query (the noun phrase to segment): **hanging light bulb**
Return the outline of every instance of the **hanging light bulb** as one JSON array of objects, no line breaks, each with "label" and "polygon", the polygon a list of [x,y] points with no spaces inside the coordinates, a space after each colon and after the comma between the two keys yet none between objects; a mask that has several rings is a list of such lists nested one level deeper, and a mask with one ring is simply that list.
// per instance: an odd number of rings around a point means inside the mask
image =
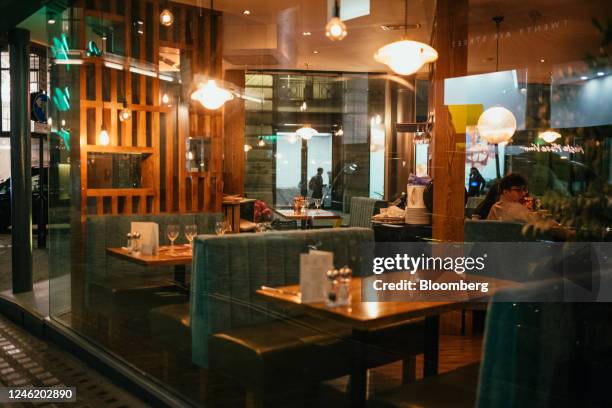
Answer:
[{"label": "hanging light bulb", "polygon": [[344,134],[343,129],[341,126],[335,133],[336,136],[343,136]]},{"label": "hanging light bulb", "polygon": [[131,111],[126,107],[122,108],[119,113],[119,118],[121,122],[123,122],[129,120],[131,117]]},{"label": "hanging light bulb", "polygon": [[172,25],[174,21],[174,16],[172,12],[168,9],[166,7],[160,14],[160,23],[164,26],[168,27]]},{"label": "hanging light bulb", "polygon": [[303,101],[299,108],[301,112],[303,112],[307,110],[308,109],[308,105],[307,105],[306,101]]},{"label": "hanging light bulb", "polygon": [[245,144],[244,147],[244,151],[245,153],[250,151],[251,149],[252,151],[252,146],[248,144]]},{"label": "hanging light bulb", "polygon": [[334,17],[330,19],[325,28],[326,30],[325,35],[332,41],[340,41],[345,38],[348,32],[346,26],[339,17]]},{"label": "hanging light bulb", "polygon": [[388,66],[394,72],[401,75],[410,75],[416,72],[426,63],[434,62],[438,58],[438,54],[436,50],[428,45],[420,42],[404,39],[386,45],[378,49],[374,56],[375,60]]},{"label": "hanging light bulb", "polygon": [[512,138],[517,126],[516,119],[513,113],[506,108],[497,106],[488,109],[483,112],[478,119],[477,128],[480,135],[483,140],[490,144],[496,144],[508,142]]},{"label": "hanging light bulb", "polygon": [[314,135],[318,134],[317,130],[312,128],[310,124],[305,124],[304,126],[296,130],[295,134],[301,138],[301,139],[306,140],[310,140]]},{"label": "hanging light bulb", "polygon": [[258,141],[258,146],[261,147],[265,147],[266,145],[265,140],[264,142],[263,138],[260,138],[259,143]]},{"label": "hanging light bulb", "polygon": [[170,101],[170,97],[166,94],[168,93],[164,93],[162,96],[161,101],[162,99],[162,104],[167,105],[169,105]]},{"label": "hanging light bulb", "polygon": [[558,139],[562,137],[560,133],[551,130],[547,130],[549,131],[540,132],[538,136],[541,139],[548,143],[552,143],[556,141]]},{"label": "hanging light bulb", "polygon": [[347,30],[346,26],[339,17],[340,17],[340,9],[339,5],[338,0],[336,0],[334,4],[334,16],[330,19],[326,25],[325,30],[326,36],[332,41],[340,41],[345,38],[347,34]]},{"label": "hanging light bulb", "polygon": [[99,144],[102,146],[107,146],[110,144],[110,140],[109,135],[104,125],[103,124],[99,135]]},{"label": "hanging light bulb", "polygon": [[204,85],[200,85],[196,91],[191,94],[191,99],[198,101],[206,108],[211,110],[215,110],[221,107],[228,101],[233,99],[233,95],[227,90],[216,85],[216,81],[211,79]]}]

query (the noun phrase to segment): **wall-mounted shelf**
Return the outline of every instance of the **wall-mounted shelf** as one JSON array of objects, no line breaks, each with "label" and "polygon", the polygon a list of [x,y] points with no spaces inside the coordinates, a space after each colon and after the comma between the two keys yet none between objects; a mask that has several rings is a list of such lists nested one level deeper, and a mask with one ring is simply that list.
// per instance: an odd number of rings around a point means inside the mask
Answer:
[{"label": "wall-mounted shelf", "polygon": [[154,149],[150,147],[121,146],[109,146],[91,145],[87,145],[86,148],[87,152],[100,153],[105,153],[128,154],[136,154],[149,155],[154,153]]}]

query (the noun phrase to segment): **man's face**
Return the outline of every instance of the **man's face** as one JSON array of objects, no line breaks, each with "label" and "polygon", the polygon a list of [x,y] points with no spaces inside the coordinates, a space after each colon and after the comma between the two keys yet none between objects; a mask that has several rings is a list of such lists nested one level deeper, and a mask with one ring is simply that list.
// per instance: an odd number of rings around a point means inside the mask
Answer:
[{"label": "man's face", "polygon": [[521,201],[525,196],[528,192],[527,187],[525,186],[514,186],[509,189],[503,191],[503,195],[506,200],[514,202],[521,202]]}]

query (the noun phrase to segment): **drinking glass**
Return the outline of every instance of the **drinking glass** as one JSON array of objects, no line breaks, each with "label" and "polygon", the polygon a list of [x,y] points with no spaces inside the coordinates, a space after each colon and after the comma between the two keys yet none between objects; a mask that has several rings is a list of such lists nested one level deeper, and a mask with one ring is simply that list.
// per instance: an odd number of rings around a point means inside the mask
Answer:
[{"label": "drinking glass", "polygon": [[177,238],[179,234],[179,225],[169,224],[166,229],[167,236],[168,238],[171,242],[171,251],[175,250],[174,249],[174,242]]},{"label": "drinking glass", "polygon": [[216,235],[224,235],[226,230],[226,222],[224,221],[217,221],[215,225],[215,229]]},{"label": "drinking glass", "polygon": [[191,247],[192,243],[194,237],[197,233],[197,225],[187,225],[186,224],[184,233],[186,238],[189,243]]}]

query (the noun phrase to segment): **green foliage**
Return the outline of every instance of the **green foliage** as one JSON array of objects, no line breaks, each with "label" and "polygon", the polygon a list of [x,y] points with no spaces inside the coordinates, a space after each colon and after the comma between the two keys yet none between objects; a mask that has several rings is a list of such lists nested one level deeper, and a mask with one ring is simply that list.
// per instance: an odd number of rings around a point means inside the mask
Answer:
[{"label": "green foliage", "polygon": [[612,226],[612,188],[610,184],[606,184],[600,192],[588,192],[578,196],[562,196],[554,192],[548,192],[541,199],[542,207],[550,211],[555,219],[565,226],[576,229],[578,241],[599,241],[611,238],[610,229]]}]

